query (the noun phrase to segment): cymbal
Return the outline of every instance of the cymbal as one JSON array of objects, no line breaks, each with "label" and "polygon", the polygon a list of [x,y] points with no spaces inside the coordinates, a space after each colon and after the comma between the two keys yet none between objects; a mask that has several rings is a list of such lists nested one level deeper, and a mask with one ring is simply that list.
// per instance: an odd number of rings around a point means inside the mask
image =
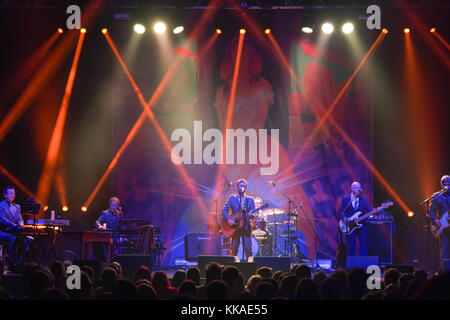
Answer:
[{"label": "cymbal", "polygon": [[284,223],[276,222],[274,223],[267,223],[267,226],[276,225],[284,225]]},{"label": "cymbal", "polygon": [[284,214],[286,211],[284,209],[278,208],[274,208],[272,209],[267,209],[262,211],[260,215],[266,216],[267,215],[275,215]]}]

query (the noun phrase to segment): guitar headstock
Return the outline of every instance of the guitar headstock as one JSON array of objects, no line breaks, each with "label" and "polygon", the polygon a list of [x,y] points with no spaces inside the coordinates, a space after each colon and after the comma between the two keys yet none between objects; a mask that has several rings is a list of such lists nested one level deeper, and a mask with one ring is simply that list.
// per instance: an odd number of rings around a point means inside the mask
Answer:
[{"label": "guitar headstock", "polygon": [[387,201],[385,202],[384,202],[377,208],[377,212],[379,212],[383,210],[392,206],[393,206],[393,202],[391,201]]}]

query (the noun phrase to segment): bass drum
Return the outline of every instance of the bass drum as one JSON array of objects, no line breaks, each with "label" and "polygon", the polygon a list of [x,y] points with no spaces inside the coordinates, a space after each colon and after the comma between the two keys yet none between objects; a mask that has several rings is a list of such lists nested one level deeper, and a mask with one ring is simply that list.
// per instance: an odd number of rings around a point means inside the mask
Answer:
[{"label": "bass drum", "polygon": [[[259,244],[257,240],[253,237],[251,237],[252,247],[252,256],[256,256],[259,250]],[[242,240],[239,246],[237,256],[241,261],[242,259],[243,249],[242,242]],[[244,259],[247,260],[248,260],[248,258],[245,252],[244,253]]]}]

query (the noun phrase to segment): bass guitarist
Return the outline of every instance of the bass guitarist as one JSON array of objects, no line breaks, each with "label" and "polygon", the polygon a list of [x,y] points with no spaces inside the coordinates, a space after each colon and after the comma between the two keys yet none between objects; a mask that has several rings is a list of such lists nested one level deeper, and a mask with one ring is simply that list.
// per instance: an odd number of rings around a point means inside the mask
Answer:
[{"label": "bass guitarist", "polygon": [[[360,183],[355,181],[351,185],[351,195],[345,196],[342,200],[340,213],[344,222],[358,212],[366,213],[373,210],[370,206],[366,197],[361,195],[362,189]],[[366,225],[362,221],[362,227],[354,230],[354,231],[348,234],[344,234],[347,247],[347,251],[348,255],[355,255],[356,249],[356,240],[358,237],[359,243],[359,247],[360,251],[358,255],[367,256],[368,254],[367,235]]]},{"label": "bass guitarist", "polygon": [[[235,228],[235,230],[231,236],[232,242],[231,241],[232,255],[237,256],[238,251],[241,240],[243,237],[243,246],[246,256],[249,257],[252,255],[251,229],[250,220],[252,217],[250,213],[255,211],[255,204],[253,198],[245,195],[245,193],[247,186],[247,181],[243,179],[239,179],[237,182],[237,188],[238,194],[231,195],[225,205],[222,212],[223,218],[230,226]],[[236,218],[236,213],[242,212],[241,218]],[[231,209],[232,215],[228,214],[230,209]]]},{"label": "bass guitarist", "polygon": [[[450,210],[450,175],[444,175],[441,179],[441,184],[442,190],[433,195],[433,199],[430,206],[429,213],[431,219],[438,228],[441,226],[440,218],[446,213]],[[450,259],[450,228],[444,229],[439,238],[440,240],[440,259]]]}]

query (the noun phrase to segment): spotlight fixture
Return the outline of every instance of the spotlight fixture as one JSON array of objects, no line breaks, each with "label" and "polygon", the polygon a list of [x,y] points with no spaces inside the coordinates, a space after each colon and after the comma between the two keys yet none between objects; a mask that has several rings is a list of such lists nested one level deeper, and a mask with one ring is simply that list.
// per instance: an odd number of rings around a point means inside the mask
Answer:
[{"label": "spotlight fixture", "polygon": [[62,33],[61,34],[63,33],[63,29],[61,28],[59,28],[57,29],[58,33]]},{"label": "spotlight fixture", "polygon": [[265,30],[265,34],[267,34],[267,35],[271,33],[271,29],[267,28]]},{"label": "spotlight fixture", "polygon": [[217,35],[218,34],[222,34],[222,30],[218,28],[216,30]]},{"label": "spotlight fixture", "polygon": [[87,212],[87,207],[83,206],[82,208],[81,206],[81,211],[83,212]]},{"label": "spotlight fixture", "polygon": [[86,33],[86,29],[85,28],[81,28],[80,32],[82,33]]},{"label": "spotlight fixture", "polygon": [[410,29],[408,28],[404,28],[404,33],[406,34],[410,33]]},{"label": "spotlight fixture", "polygon": [[302,32],[306,33],[310,34],[308,33],[313,33],[313,29],[310,27],[303,27],[301,28]]},{"label": "spotlight fixture", "polygon": [[334,30],[334,26],[330,23],[327,22],[322,25],[322,31],[327,34],[331,34]]},{"label": "spotlight fixture", "polygon": [[43,210],[45,213],[48,209],[48,206],[46,206],[48,205],[44,206]]},{"label": "spotlight fixture", "polygon": [[436,32],[436,27],[435,29],[434,27],[430,29],[431,34],[432,33]]},{"label": "spotlight fixture", "polygon": [[342,26],[342,31],[344,34],[348,34],[352,33],[354,29],[354,25],[352,23],[348,22],[346,23]]},{"label": "spotlight fixture", "polygon": [[383,28],[382,31],[383,33],[387,34],[388,33],[388,29],[387,28]]},{"label": "spotlight fixture", "polygon": [[408,217],[413,217],[414,216],[414,212],[410,211],[408,213]]},{"label": "spotlight fixture", "polygon": [[62,209],[63,212],[67,212],[68,211],[68,207],[67,206],[63,206]]},{"label": "spotlight fixture", "polygon": [[146,29],[145,28],[142,24],[135,24],[133,29],[134,29],[135,32],[139,34],[143,34],[144,33]]},{"label": "spotlight fixture", "polygon": [[245,34],[246,32],[247,31],[243,28],[240,29],[240,34]]},{"label": "spotlight fixture", "polygon": [[157,34],[161,34],[165,32],[167,28],[165,23],[161,22],[158,22],[154,24],[153,29]]},{"label": "spotlight fixture", "polygon": [[177,26],[177,27],[173,29],[173,33],[175,34],[179,34],[184,31],[184,27],[182,26]]},{"label": "spotlight fixture", "polygon": [[100,31],[104,34],[106,34],[108,31],[108,29],[106,28],[104,28]]}]

